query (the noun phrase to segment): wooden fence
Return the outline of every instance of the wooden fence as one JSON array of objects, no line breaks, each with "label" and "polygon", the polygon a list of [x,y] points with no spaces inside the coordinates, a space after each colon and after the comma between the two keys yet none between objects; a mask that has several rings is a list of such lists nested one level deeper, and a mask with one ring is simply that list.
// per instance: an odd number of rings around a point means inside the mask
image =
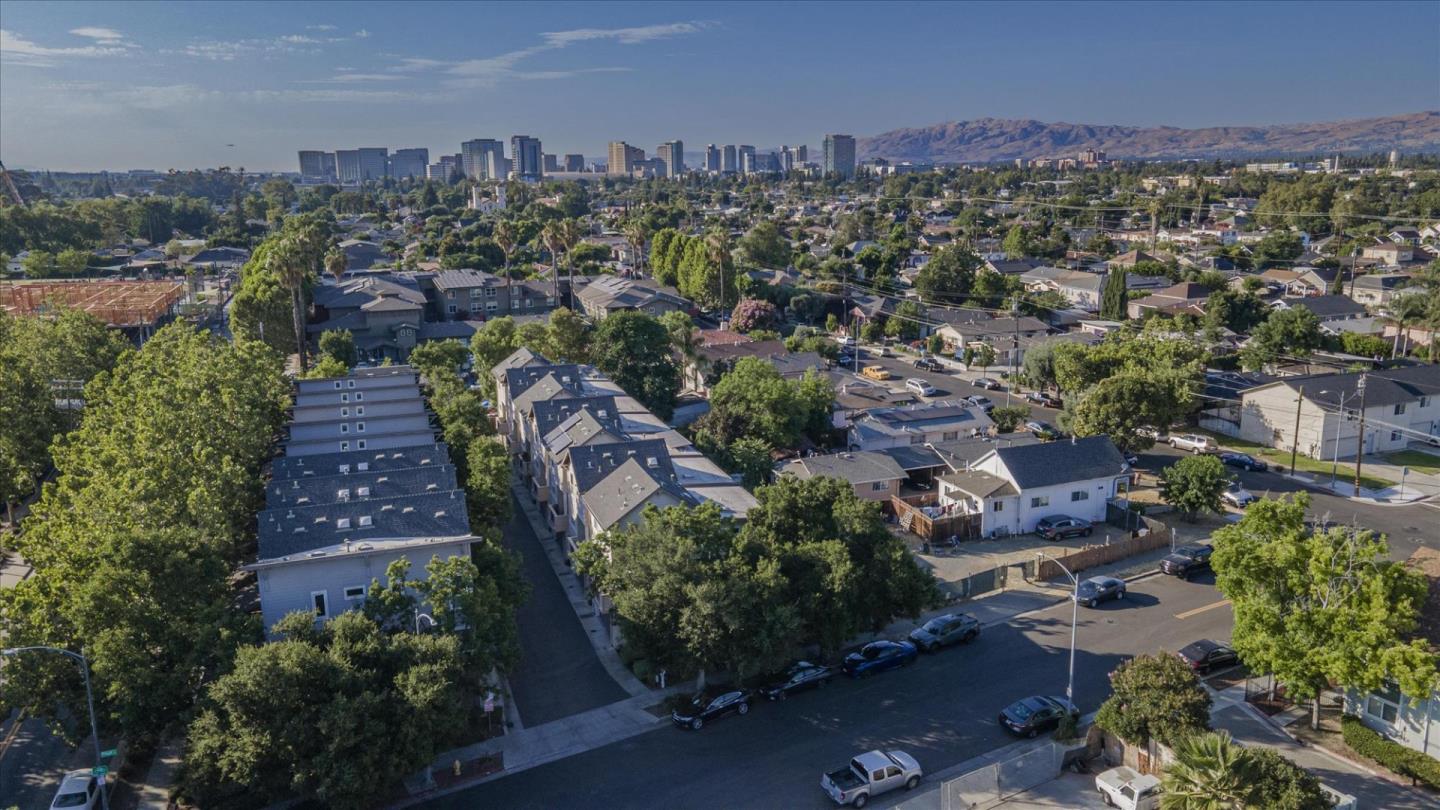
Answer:
[{"label": "wooden fence", "polygon": [[[1126,537],[1101,545],[1088,546],[1057,559],[1066,568],[1075,573],[1130,557],[1134,555],[1169,546],[1171,542],[1171,530],[1161,522],[1146,518],[1146,523],[1149,531],[1142,536]],[[1055,560],[1044,558],[1035,562],[1035,578],[1041,580],[1051,580],[1065,577],[1064,569]]]},{"label": "wooden fence", "polygon": [[941,541],[955,535],[962,539],[976,539],[979,535],[981,515],[955,514],[932,517],[896,496],[891,496],[890,506],[901,528],[931,542]]}]

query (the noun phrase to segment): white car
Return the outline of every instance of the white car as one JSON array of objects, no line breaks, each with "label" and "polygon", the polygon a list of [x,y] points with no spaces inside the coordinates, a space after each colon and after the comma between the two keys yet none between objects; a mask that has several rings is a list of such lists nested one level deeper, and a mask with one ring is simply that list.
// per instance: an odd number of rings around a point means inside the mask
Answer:
[{"label": "white car", "polygon": [[1198,434],[1180,434],[1169,437],[1169,443],[1172,448],[1190,451],[1195,454],[1217,452],[1219,447],[1210,437]]},{"label": "white car", "polygon": [[87,770],[77,770],[66,773],[50,806],[51,810],[59,810],[60,808],[90,810],[100,806],[100,781]]},{"label": "white car", "polygon": [[1161,790],[1159,777],[1149,774],[1141,774],[1132,768],[1121,766],[1106,771],[1096,776],[1096,788],[1106,806],[1122,808],[1122,810],[1154,810],[1160,807],[1160,798]]},{"label": "white car", "polygon": [[923,379],[915,378],[910,378],[905,381],[905,388],[918,396],[931,397],[935,396],[939,392],[932,385]]},{"label": "white car", "polygon": [[1239,509],[1243,509],[1258,498],[1238,483],[1233,483],[1221,495],[1222,501]]},{"label": "white car", "polygon": [[846,335],[835,339],[842,348],[852,349],[856,347],[857,343],[854,337]]}]

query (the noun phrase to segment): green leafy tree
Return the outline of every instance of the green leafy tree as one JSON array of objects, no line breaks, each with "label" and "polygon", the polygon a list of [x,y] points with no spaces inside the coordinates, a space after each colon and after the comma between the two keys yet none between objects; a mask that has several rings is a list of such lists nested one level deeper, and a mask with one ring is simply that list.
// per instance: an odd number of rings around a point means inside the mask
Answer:
[{"label": "green leafy tree", "polygon": [[321,355],[315,363],[306,371],[297,376],[301,379],[331,379],[344,376],[350,372],[351,368],[342,361],[329,355]]},{"label": "green leafy tree", "polygon": [[547,324],[546,356],[550,359],[559,362],[582,363],[588,362],[590,351],[591,327],[579,314],[565,307],[560,307],[551,312]]},{"label": "green leafy tree", "polygon": [[1151,372],[1133,369],[1118,372],[1094,385],[1082,394],[1068,398],[1062,420],[1067,428],[1077,436],[1107,435],[1123,452],[1134,452],[1147,449],[1153,445],[1153,440],[1136,432],[1142,428],[1167,427],[1186,411],[1191,383],[1188,377],[1177,372]]},{"label": "green leafy tree", "polygon": [[1204,321],[1207,326],[1224,327],[1240,334],[1247,334],[1257,325],[1264,322],[1272,311],[1265,302],[1252,292],[1224,288],[1211,293],[1206,300]]},{"label": "green leafy tree", "polygon": [[739,240],[738,247],[749,261],[761,267],[783,269],[789,266],[791,257],[791,249],[789,243],[780,232],[775,223],[768,219],[757,224]]},{"label": "green leafy tree", "polygon": [[1110,675],[1111,695],[1101,706],[1096,716],[1096,723],[1133,746],[1144,746],[1153,739],[1171,747],[1186,736],[1209,729],[1211,698],[1193,671],[1177,656],[1167,653],[1139,655],[1120,664]]},{"label": "green leafy tree", "polygon": [[59,427],[59,415],[54,408],[54,396],[47,381],[32,367],[10,352],[4,350],[4,342],[0,340],[0,500],[5,504],[8,521],[14,522],[14,505],[34,490],[49,461],[48,449],[52,437]]},{"label": "green leafy tree", "polygon": [[1022,225],[1014,225],[1009,229],[1002,243],[1002,249],[1008,258],[1017,259],[1032,255],[1035,249],[1029,234]]},{"label": "green leafy tree", "polygon": [[661,323],[646,313],[626,311],[613,314],[605,318],[596,330],[592,346],[592,361],[624,390],[661,418],[668,419],[673,411],[680,384],[679,371],[670,353],[670,337]]},{"label": "green leafy tree", "polygon": [[1304,248],[1299,234],[1287,231],[1279,231],[1268,234],[1252,247],[1251,256],[1257,270],[1264,270],[1276,265],[1287,265],[1294,259],[1302,255]]},{"label": "green leafy tree", "polygon": [[429,341],[419,344],[412,350],[408,359],[409,364],[428,377],[442,377],[453,378],[460,374],[463,364],[469,359],[470,353],[468,347],[459,340],[450,339],[438,341]]},{"label": "green leafy tree", "polygon": [[1273,311],[1266,320],[1253,330],[1250,341],[1243,347],[1240,354],[1243,365],[1248,370],[1258,370],[1276,362],[1286,356],[1306,356],[1322,346],[1323,337],[1320,331],[1318,317],[1308,309],[1299,307]]},{"label": "green leafy tree", "polygon": [[741,475],[745,486],[751,489],[766,483],[772,471],[771,448],[764,440],[746,437],[735,440],[726,449],[729,471]]},{"label": "green leafy tree", "polygon": [[778,318],[778,312],[775,306],[767,301],[751,298],[747,298],[742,300],[735,306],[731,316],[731,328],[739,332],[747,334],[756,330],[771,329],[776,325]]},{"label": "green leafy tree", "polygon": [[1211,732],[1183,737],[1174,747],[1176,759],[1165,769],[1162,781],[1162,806],[1167,810],[1242,810],[1254,806],[1250,802],[1256,778],[1255,770],[1244,749],[1232,742],[1227,732]]},{"label": "green leafy tree", "polygon": [[885,334],[906,341],[914,340],[919,337],[925,315],[925,311],[917,302],[906,300],[897,304],[895,312],[885,322]]},{"label": "green leafy tree", "polygon": [[424,766],[461,732],[470,713],[461,685],[465,668],[459,638],[453,634],[385,633],[375,621],[358,612],[347,612],[316,630],[313,614],[294,613],[275,626],[283,640],[241,649],[232,671],[216,680],[207,688],[204,708],[189,727],[185,756],[183,792],[203,806],[244,795],[270,803],[296,795],[334,807],[376,807],[402,778]]},{"label": "green leafy tree", "polygon": [[916,275],[915,287],[924,301],[931,303],[947,303],[954,304],[968,297],[975,282],[977,271],[981,264],[980,258],[967,248],[953,245],[941,249]]},{"label": "green leafy tree", "polygon": [[[737,360],[732,369],[715,383],[710,393],[710,409],[696,424],[697,441],[711,448],[724,448],[741,438],[755,438],[774,448],[792,448],[797,446],[802,435],[821,422],[821,413],[828,422],[834,391],[826,398],[822,389],[809,398],[802,397],[802,381],[785,380],[772,364],[758,358],[744,357]],[[829,380],[822,380],[827,389]]]},{"label": "green leafy tree", "polygon": [[1029,418],[1031,412],[1029,407],[1018,405],[1000,406],[993,409],[990,416],[994,423],[997,433],[1010,433],[1015,431],[1017,427]]},{"label": "green leafy tree", "polygon": [[467,470],[466,488],[467,496],[467,509],[473,534],[497,540],[504,526],[511,518],[513,510],[510,482],[509,456],[502,443],[493,436],[480,436],[473,439],[466,452]]},{"label": "green leafy tree", "polygon": [[321,333],[319,341],[319,348],[322,355],[333,359],[344,365],[347,370],[358,362],[358,354],[352,333],[348,330],[328,330]]},{"label": "green leafy tree", "polygon": [[1361,690],[1373,690],[1392,680],[1409,696],[1428,696],[1437,683],[1435,657],[1414,634],[1420,604],[1425,600],[1426,584],[1423,575],[1389,559],[1385,539],[1369,531],[1338,527],[1316,532],[1306,525],[1307,494],[1301,493],[1290,499],[1264,499],[1250,506],[1239,523],[1215,531],[1213,564],[1218,589],[1234,603],[1233,646],[1252,671],[1273,673],[1294,698],[1313,701],[1312,723],[1318,722],[1318,695],[1332,682]]},{"label": "green leafy tree", "polygon": [[1222,512],[1221,496],[1230,481],[1224,465],[1216,455],[1194,455],[1178,460],[1164,471],[1161,489],[1163,499],[1181,512],[1187,520],[1194,521],[1201,512]]}]

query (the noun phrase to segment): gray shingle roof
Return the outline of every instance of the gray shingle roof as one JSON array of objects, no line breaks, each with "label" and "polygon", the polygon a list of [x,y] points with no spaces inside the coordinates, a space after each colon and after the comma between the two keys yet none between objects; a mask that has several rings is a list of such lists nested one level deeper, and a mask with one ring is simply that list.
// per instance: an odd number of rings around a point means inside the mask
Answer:
[{"label": "gray shingle roof", "polygon": [[646,439],[613,444],[603,444],[572,447],[570,451],[570,461],[577,488],[582,493],[588,490],[632,457],[640,459],[648,467],[651,459],[667,470],[672,481],[674,475],[665,441],[661,439]]},{"label": "gray shingle roof", "polygon": [[421,537],[455,537],[469,534],[464,491],[455,489],[439,492],[308,506],[280,507],[263,511],[257,516],[260,559],[270,559],[298,554],[348,541]]},{"label": "gray shingle roof", "polygon": [[614,396],[590,396],[551,400],[535,403],[531,411],[537,428],[537,435],[544,437],[574,414],[582,410],[587,410],[608,420],[613,420],[618,412]]},{"label": "gray shingle roof", "polygon": [[1018,494],[1014,486],[1004,479],[979,470],[970,470],[948,474],[940,477],[941,481],[949,483],[957,487],[962,491],[978,498],[988,498],[994,496],[1012,496]]},{"label": "gray shingle roof", "polygon": [[456,469],[450,464],[429,465],[331,475],[271,480],[266,486],[266,504],[269,509],[335,503],[347,499],[359,501],[371,498],[387,498],[410,494],[457,489]]},{"label": "gray shingle roof", "polygon": [[687,500],[686,492],[674,481],[674,471],[667,456],[651,465],[649,458],[643,463],[636,457],[629,457],[612,472],[583,493],[581,497],[592,517],[602,530],[608,529],[641,506],[658,493],[664,492],[681,501]]},{"label": "gray shingle roof", "polygon": [[419,466],[449,464],[448,448],[442,443],[432,443],[407,447],[376,450],[361,450],[310,455],[301,457],[281,457],[274,460],[272,467],[272,479],[279,479],[315,476],[326,476],[339,474],[340,468],[347,465],[352,472],[362,472],[361,464],[369,471],[384,471]]},{"label": "gray shingle roof", "polygon": [[1126,468],[1124,458],[1108,436],[1093,436],[1069,441],[1057,441],[1018,446],[997,448],[996,452],[1021,490],[1122,475]]},{"label": "gray shingle roof", "polygon": [[1323,295],[1294,299],[1287,299],[1286,304],[1290,307],[1307,309],[1320,318],[1351,315],[1364,315],[1367,311],[1364,306],[1343,295]]}]

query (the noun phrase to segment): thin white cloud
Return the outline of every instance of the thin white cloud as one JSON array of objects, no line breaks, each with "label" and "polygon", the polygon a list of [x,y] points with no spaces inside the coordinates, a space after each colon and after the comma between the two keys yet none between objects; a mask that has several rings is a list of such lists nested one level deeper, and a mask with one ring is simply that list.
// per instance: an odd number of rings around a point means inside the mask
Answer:
[{"label": "thin white cloud", "polygon": [[401,64],[386,69],[393,72],[418,72],[446,66],[450,63],[438,60],[426,58],[401,58]]},{"label": "thin white cloud", "polygon": [[541,33],[542,38],[549,44],[558,48],[581,42],[600,40],[613,40],[626,45],[638,44],[654,40],[699,33],[707,24],[702,22],[681,22],[675,23],[613,29],[576,29],[565,31]]},{"label": "thin white cloud", "polygon": [[100,27],[82,27],[69,30],[69,34],[93,39],[107,43],[117,43],[124,40],[124,35],[119,32],[112,29]]},{"label": "thin white cloud", "polygon": [[[9,65],[36,67],[52,67],[66,60],[77,58],[95,58],[124,55],[135,46],[120,39],[110,39],[94,36],[95,32],[104,30],[107,34],[118,33],[105,29],[75,29],[74,34],[93,40],[93,44],[71,47],[54,47],[44,46],[5,29],[0,29],[0,60]],[[89,31],[85,34],[79,34],[80,31]]]},{"label": "thin white cloud", "polygon": [[200,40],[188,43],[178,51],[167,51],[167,53],[180,53],[187,56],[214,61],[233,61],[242,56],[251,54],[272,55],[287,53],[318,53],[319,49],[313,46],[321,45],[322,41],[305,35],[291,34],[266,39],[260,38],[252,38],[229,41],[209,40]]},{"label": "thin white cloud", "polygon": [[312,84],[343,84],[372,82],[397,81],[406,78],[392,73],[383,74],[351,72],[337,67],[338,75],[329,78],[321,79],[299,80],[299,83]]},{"label": "thin white cloud", "polygon": [[364,29],[360,29],[353,34],[354,38],[359,39],[369,38],[371,34],[368,30]]},{"label": "thin white cloud", "polygon": [[305,26],[306,30],[323,31],[332,31],[337,30],[337,26],[330,24],[318,24],[316,25],[309,25]]},{"label": "thin white cloud", "polygon": [[520,63],[542,53],[564,49],[579,43],[605,41],[628,45],[698,33],[709,25],[704,22],[681,22],[637,27],[610,29],[578,29],[541,33],[542,43],[489,57],[449,63],[426,59],[405,59],[400,66],[391,67],[391,71],[414,71],[443,68],[452,78],[444,81],[445,86],[453,88],[483,88],[492,87],[504,80],[541,80],[570,78],[586,74],[625,72],[631,68],[618,66],[526,71],[519,69]]},{"label": "thin white cloud", "polygon": [[304,35],[286,35],[278,38],[276,41],[291,44],[319,44],[321,41]]}]

